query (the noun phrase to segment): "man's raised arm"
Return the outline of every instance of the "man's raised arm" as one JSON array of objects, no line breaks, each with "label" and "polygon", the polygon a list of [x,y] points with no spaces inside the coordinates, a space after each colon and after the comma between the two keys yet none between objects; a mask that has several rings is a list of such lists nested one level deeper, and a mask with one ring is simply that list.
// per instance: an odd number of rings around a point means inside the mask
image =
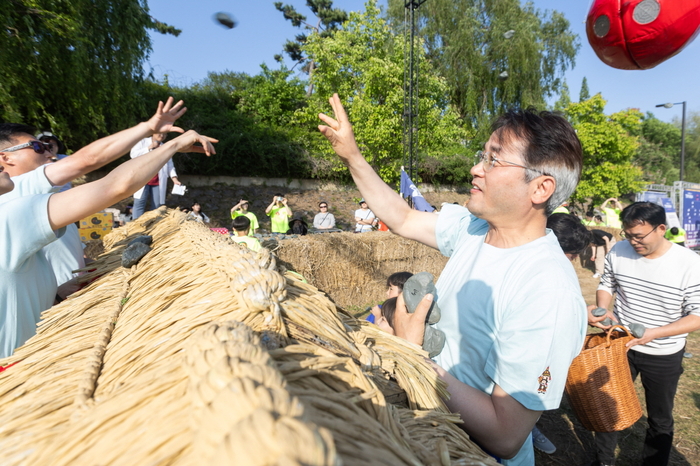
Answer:
[{"label": "man's raised arm", "polygon": [[355,140],[350,122],[337,94],[329,99],[336,120],[324,114],[319,114],[319,118],[328,126],[319,125],[319,130],[328,140],[336,153],[349,169],[351,174],[363,197],[368,203],[371,209],[395,234],[418,241],[437,249],[435,234],[437,216],[431,213],[422,212],[411,209],[401,197],[388,186],[381,179],[363,157]]},{"label": "man's raised arm", "polygon": [[173,106],[173,98],[169,97],[165,104],[160,101],[156,113],[146,122],[139,123],[135,126],[98,140],[88,145],[71,155],[57,162],[46,166],[45,173],[49,181],[55,186],[62,185],[103,166],[129,152],[134,145],[143,139],[159,132],[173,132],[184,133],[182,129],[172,124],[188,110],[183,105],[183,100]]},{"label": "man's raised arm", "polygon": [[[53,230],[60,228],[101,210],[133,194],[153,177],[175,152],[203,152],[208,156],[215,153],[213,145],[217,140],[200,135],[194,131],[189,131],[143,156],[128,161],[120,165],[103,178],[51,196],[48,205],[49,221]],[[202,145],[192,148],[196,142]]]}]

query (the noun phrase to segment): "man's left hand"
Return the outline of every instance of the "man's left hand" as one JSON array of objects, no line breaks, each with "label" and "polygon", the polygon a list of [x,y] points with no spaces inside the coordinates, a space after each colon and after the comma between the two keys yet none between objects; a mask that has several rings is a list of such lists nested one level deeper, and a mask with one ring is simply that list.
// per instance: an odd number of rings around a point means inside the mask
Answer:
[{"label": "man's left hand", "polygon": [[656,338],[655,334],[656,328],[647,328],[644,333],[644,335],[640,338],[636,338],[628,342],[625,346],[628,348],[638,345],[644,345],[650,342]]}]

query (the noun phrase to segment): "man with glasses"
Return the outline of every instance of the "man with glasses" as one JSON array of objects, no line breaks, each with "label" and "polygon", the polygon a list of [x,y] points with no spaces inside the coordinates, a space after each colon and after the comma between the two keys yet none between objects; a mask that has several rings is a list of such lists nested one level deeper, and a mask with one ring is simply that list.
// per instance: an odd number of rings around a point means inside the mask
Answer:
[{"label": "man with glasses", "polygon": [[321,201],[319,205],[320,212],[315,215],[313,223],[313,227],[318,230],[326,230],[335,229],[336,220],[333,214],[329,212],[327,202]]},{"label": "man with glasses", "polygon": [[[511,111],[496,121],[492,134],[471,171],[473,179],[468,209],[454,205],[445,205],[439,215],[412,210],[401,197],[382,181],[359,151],[349,121],[338,96],[334,95],[330,102],[336,118],[320,115],[326,126],[318,126],[348,168],[361,193],[392,232],[438,249],[450,258],[437,283],[437,300],[443,316],[435,326],[446,334],[445,348],[436,358],[436,372],[447,383],[451,398],[446,402],[450,409],[461,414],[464,430],[487,451],[504,459],[506,465],[534,465],[534,453],[530,433],[543,410],[558,408],[570,363],[580,350],[586,330],[586,309],[575,272],[551,231],[546,229],[547,216],[570,196],[579,181],[582,164],[582,149],[574,130],[565,119],[550,112]],[[434,297],[428,293],[413,314],[407,313],[402,297],[398,298],[394,321],[396,334],[416,344],[422,344],[426,316]]]},{"label": "man with glasses", "polygon": [[[127,153],[135,143],[152,133],[151,128],[171,128],[174,121],[186,111],[181,100],[175,106],[171,97],[164,106],[161,102],[155,115],[148,121],[94,142],[56,163],[52,163],[57,154],[50,152],[50,145],[39,140],[33,136],[35,130],[28,126],[10,123],[0,124],[0,165],[11,178],[15,186],[13,190],[0,196],[0,205],[23,196],[58,192],[62,186],[74,179],[101,167]],[[85,267],[82,245],[77,227],[71,224],[67,226],[65,234],[57,241],[50,244],[43,251],[55,274],[60,289],[57,298],[63,299],[69,294],[77,290],[77,285],[70,281],[74,278],[73,271]],[[15,221],[23,222],[21,217]]]},{"label": "man with glasses", "polygon": [[[637,322],[647,327],[644,335],[629,342],[628,359],[633,379],[640,373],[644,388],[648,415],[648,424],[642,456],[645,466],[662,466],[667,464],[673,440],[673,404],[679,378],[683,371],[682,364],[687,333],[700,329],[700,257],[689,249],[673,244],[664,238],[666,231],[666,215],[663,206],[648,202],[637,202],[623,209],[620,216],[622,222],[624,239],[613,247],[606,258],[604,271],[596,296],[597,306],[608,310],[615,294],[614,310],[601,317],[589,316],[589,324],[606,329],[600,322],[608,317],[626,326]],[[595,433],[597,460],[593,465],[613,465],[618,433]]]},{"label": "man with glasses", "polygon": [[[0,204],[0,304],[0,358],[7,357],[35,333],[41,313],[53,304],[57,288],[56,278],[41,250],[62,235],[65,227],[84,217],[107,207],[131,195],[158,171],[161,166],[176,152],[203,152],[209,155],[215,152],[211,143],[217,141],[189,131],[146,155],[122,164],[102,179],[58,193],[23,194]],[[31,128],[21,125],[2,124],[0,128],[0,154],[6,167],[14,168],[32,158],[39,159],[45,149],[44,144],[33,139]],[[125,130],[124,141],[110,136],[93,144],[107,151],[126,153],[133,144],[130,137],[142,138],[141,133],[182,130],[172,125],[182,111],[179,105],[170,109],[170,103],[163,108],[162,102],[155,116],[146,123],[142,123],[137,131]],[[49,186],[58,180],[69,179],[70,169],[53,171],[50,164],[39,171]],[[17,187],[6,169],[0,173],[0,198],[12,196]],[[195,147],[195,142],[203,145]],[[16,154],[22,150],[26,154]]]}]

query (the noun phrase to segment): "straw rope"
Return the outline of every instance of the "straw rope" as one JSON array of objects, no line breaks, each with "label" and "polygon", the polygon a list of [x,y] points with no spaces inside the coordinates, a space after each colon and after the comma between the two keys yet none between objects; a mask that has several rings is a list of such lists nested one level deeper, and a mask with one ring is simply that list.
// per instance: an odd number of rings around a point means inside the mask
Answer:
[{"label": "straw rope", "polygon": [[[458,418],[448,413],[442,400],[448,393],[425,360],[422,350],[342,311],[313,286],[278,272],[276,258],[266,250],[254,253],[190,220],[182,212],[159,209],[105,237],[105,250],[84,277],[87,287],[44,313],[35,336],[0,364],[18,363],[0,374],[0,447],[5,465],[262,464],[494,464],[455,424]],[[121,268],[120,256],[129,241],[143,233],[153,236],[152,250],[132,269]]]}]

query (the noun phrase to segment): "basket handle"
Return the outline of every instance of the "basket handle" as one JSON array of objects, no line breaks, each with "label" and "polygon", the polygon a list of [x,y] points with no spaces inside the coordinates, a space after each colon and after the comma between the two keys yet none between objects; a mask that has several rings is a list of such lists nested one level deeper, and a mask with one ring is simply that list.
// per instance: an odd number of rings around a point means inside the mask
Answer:
[{"label": "basket handle", "polygon": [[613,331],[614,330],[619,329],[624,330],[625,334],[626,332],[628,336],[633,336],[626,327],[625,327],[621,325],[615,325],[613,326],[607,330],[606,347],[606,348],[610,346],[611,344],[611,338]]}]

